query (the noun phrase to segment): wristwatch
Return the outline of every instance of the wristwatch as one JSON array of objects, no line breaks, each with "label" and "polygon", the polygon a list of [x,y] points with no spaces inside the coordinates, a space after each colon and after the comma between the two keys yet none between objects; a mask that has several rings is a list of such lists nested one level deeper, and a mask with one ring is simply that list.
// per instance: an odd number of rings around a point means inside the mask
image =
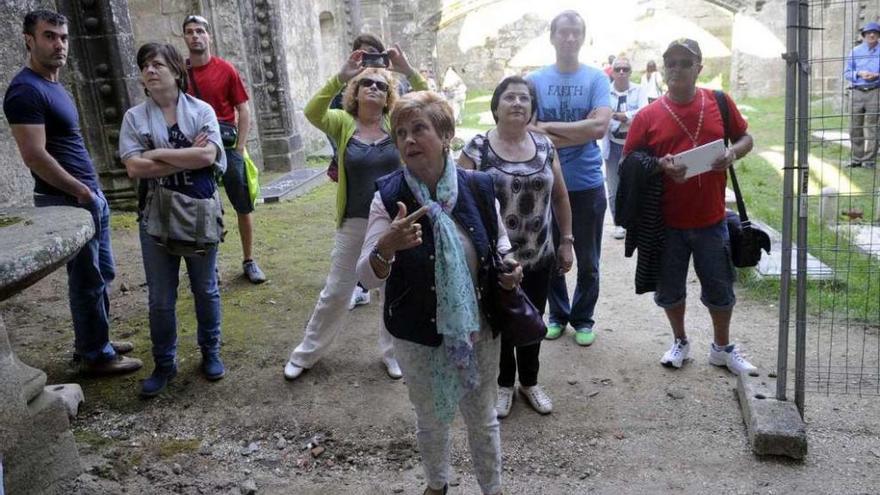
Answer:
[{"label": "wristwatch", "polygon": [[569,243],[573,244],[575,239],[573,235],[562,235],[564,236],[560,236],[560,245],[562,244]]}]

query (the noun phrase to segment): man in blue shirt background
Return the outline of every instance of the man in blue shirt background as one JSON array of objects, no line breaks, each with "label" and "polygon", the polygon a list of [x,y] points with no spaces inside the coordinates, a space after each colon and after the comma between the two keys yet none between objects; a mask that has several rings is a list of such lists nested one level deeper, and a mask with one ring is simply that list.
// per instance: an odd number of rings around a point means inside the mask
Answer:
[{"label": "man in blue shirt background", "polygon": [[536,87],[538,103],[536,130],[547,134],[557,148],[571,206],[573,239],[559,239],[558,230],[554,228],[554,238],[557,246],[561,242],[573,242],[577,263],[577,284],[570,304],[564,275],[554,274],[549,295],[550,312],[547,339],[559,338],[568,323],[576,330],[575,339],[579,345],[587,346],[592,344],[595,338],[593,313],[599,295],[599,261],[604,217],[607,206],[602,168],[602,155],[596,141],[605,135],[611,117],[609,80],[603,71],[580,63],[578,56],[585,39],[585,22],[577,12],[569,10],[559,14],[551,22],[550,35],[556,54],[556,63],[530,74],[528,78]]},{"label": "man in blue shirt background", "polygon": [[81,359],[83,372],[102,375],[134,372],[142,366],[142,361],[118,355],[133,350],[130,342],[111,343],[109,339],[109,311],[108,288],[115,275],[110,238],[110,212],[81,133],[77,109],[73,100],[59,81],[59,71],[66,64],[68,49],[68,23],[65,17],[52,11],[38,10],[26,14],[23,26],[24,38],[28,52],[28,63],[11,81],[4,98],[4,111],[23,160],[35,179],[34,202],[37,207],[62,205],[82,207],[91,213],[95,226],[95,234],[67,265],[70,307],[75,335],[75,355]]},{"label": "man in blue shirt background", "polygon": [[869,22],[861,29],[862,43],[853,48],[845,62],[844,78],[852,84],[851,96],[852,110],[850,133],[852,148],[851,166],[873,168],[875,164],[878,146],[877,136],[878,116],[880,112],[880,50],[877,43],[880,38],[880,25],[876,22]]}]

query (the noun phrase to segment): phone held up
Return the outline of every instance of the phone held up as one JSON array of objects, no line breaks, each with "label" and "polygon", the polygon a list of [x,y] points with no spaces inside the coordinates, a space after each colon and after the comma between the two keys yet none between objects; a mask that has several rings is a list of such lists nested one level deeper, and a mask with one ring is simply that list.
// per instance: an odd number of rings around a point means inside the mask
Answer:
[{"label": "phone held up", "polygon": [[362,64],[363,67],[380,68],[387,68],[389,63],[388,53],[363,53]]}]

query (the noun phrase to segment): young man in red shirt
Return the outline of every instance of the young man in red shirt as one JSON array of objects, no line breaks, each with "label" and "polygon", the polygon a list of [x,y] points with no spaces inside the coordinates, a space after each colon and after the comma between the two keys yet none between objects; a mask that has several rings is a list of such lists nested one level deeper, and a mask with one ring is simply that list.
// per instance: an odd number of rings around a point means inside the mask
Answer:
[{"label": "young man in red shirt", "polygon": [[[223,184],[229,199],[237,215],[243,254],[243,272],[250,282],[258,285],[267,279],[253,258],[253,225],[252,214],[254,206],[250,198],[243,157],[251,120],[248,104],[248,94],[239,74],[230,63],[211,54],[211,38],[208,21],[203,16],[189,15],[183,22],[184,39],[189,52],[188,64],[190,81],[186,92],[212,105],[221,125],[228,167],[223,177]],[[237,139],[227,143],[225,128],[237,130]]]},{"label": "young man in red shirt", "polygon": [[690,347],[684,327],[687,271],[693,254],[695,270],[701,283],[701,302],[709,309],[714,329],[714,342],[710,345],[709,362],[717,366],[726,366],[733,374],[746,373],[756,370],[729,341],[729,327],[735,300],[733,286],[735,271],[730,258],[730,242],[725,217],[725,193],[727,169],[738,159],[750,152],[753,146],[753,139],[747,132],[747,125],[733,101],[726,95],[729,112],[729,138],[731,145],[713,164],[710,171],[685,179],[687,166],[674,164],[673,155],[725,137],[724,124],[712,90],[695,87],[701,68],[702,57],[699,45],[694,40],[680,39],[671,43],[663,56],[668,93],[639,112],[632,122],[624,148],[624,156],[633,151],[647,151],[658,158],[663,180],[662,212],[665,225],[665,241],[655,299],[656,304],[664,309],[673,331],[675,341],[660,361],[664,366],[680,368],[689,355]]}]

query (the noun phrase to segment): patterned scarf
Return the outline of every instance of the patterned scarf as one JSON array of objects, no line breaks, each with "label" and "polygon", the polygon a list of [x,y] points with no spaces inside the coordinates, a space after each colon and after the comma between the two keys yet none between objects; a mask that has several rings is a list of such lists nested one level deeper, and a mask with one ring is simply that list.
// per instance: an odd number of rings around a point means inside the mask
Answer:
[{"label": "patterned scarf", "polygon": [[465,392],[476,389],[479,379],[473,341],[480,329],[479,308],[471,275],[455,222],[451,215],[456,204],[458,191],[456,166],[447,154],[444,171],[436,187],[436,202],[432,199],[428,187],[405,168],[404,173],[407,184],[419,203],[429,206],[427,214],[432,223],[435,246],[435,263],[436,319],[437,331],[443,338],[442,350],[432,353],[431,365],[434,405],[437,418],[448,423],[452,421],[459,401]]}]

